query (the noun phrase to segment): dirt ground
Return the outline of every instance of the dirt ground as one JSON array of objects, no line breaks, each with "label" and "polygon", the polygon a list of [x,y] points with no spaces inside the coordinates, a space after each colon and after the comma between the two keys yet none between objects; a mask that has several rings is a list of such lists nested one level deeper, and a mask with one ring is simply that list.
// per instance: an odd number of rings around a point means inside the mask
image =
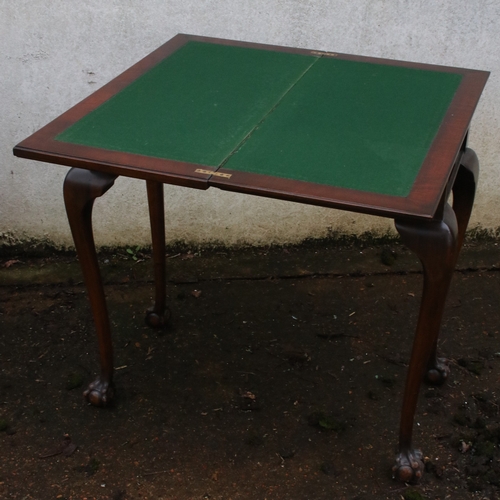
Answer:
[{"label": "dirt ground", "polygon": [[154,331],[144,325],[144,311],[151,303],[152,289],[151,262],[148,253],[136,248],[100,254],[114,336],[117,398],[111,408],[99,409],[86,404],[81,393],[98,371],[97,344],[86,295],[75,256],[62,255],[34,258],[11,254],[0,261],[0,499],[102,499],[119,500],[142,499],[315,499],[500,499],[500,252],[495,242],[469,244],[464,252],[450,292],[439,348],[450,360],[452,371],[448,384],[438,388],[422,386],[413,440],[424,453],[427,472],[419,485],[406,485],[392,480],[391,469],[396,450],[403,387],[418,310],[422,279],[418,263],[408,251],[397,245],[367,247],[324,242],[286,248],[170,252],[168,293],[172,319],[166,331]]}]

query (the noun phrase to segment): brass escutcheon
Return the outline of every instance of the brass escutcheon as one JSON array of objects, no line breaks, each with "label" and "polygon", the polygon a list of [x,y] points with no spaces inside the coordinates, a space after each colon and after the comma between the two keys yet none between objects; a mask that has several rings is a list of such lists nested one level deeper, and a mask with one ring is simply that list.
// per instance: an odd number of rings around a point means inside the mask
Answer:
[{"label": "brass escutcheon", "polygon": [[336,57],[339,55],[336,53],[330,52],[312,51],[311,50],[311,54],[318,55],[319,55],[323,56],[324,55],[332,57]]},{"label": "brass escutcheon", "polygon": [[195,173],[198,173],[207,174],[224,178],[231,178],[232,174],[222,173],[215,171],[203,169],[197,169],[196,168]]}]

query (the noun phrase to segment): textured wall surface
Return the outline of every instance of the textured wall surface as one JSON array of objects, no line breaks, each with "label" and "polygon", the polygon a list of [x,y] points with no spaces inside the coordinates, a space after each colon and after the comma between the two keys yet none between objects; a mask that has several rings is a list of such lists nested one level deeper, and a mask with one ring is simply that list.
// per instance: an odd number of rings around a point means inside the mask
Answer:
[{"label": "textured wall surface", "polygon": [[[46,239],[60,245],[72,245],[63,207],[62,184],[67,168],[13,158],[12,146],[102,85],[179,32],[274,44],[483,69],[493,72],[473,120],[469,144],[479,155],[482,170],[476,206],[470,226],[494,230],[500,227],[500,54],[500,2],[496,0],[449,0],[442,2],[415,0],[161,0],[87,0],[81,3],[74,0],[0,0],[0,242],[8,237]],[[328,235],[332,230],[355,235],[365,231],[384,232],[392,228],[393,221],[224,192],[214,189],[205,192],[166,186],[167,237],[169,241],[181,240],[189,243],[222,242],[227,244],[289,242]],[[96,241],[102,245],[149,243],[149,229],[144,182],[121,178],[106,196],[95,203]]]}]

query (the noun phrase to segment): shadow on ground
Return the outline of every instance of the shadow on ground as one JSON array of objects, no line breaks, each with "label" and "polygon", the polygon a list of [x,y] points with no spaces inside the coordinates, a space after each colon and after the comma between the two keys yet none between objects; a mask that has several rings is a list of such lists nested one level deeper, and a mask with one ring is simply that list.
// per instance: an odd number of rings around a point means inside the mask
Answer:
[{"label": "shadow on ground", "polygon": [[285,248],[167,254],[169,271],[168,296],[173,319],[166,331],[154,331],[144,326],[144,311],[151,303],[152,290],[151,261],[138,250],[101,255],[114,339],[117,397],[112,409],[97,409],[86,404],[81,393],[98,371],[96,341],[84,287],[75,257],[25,259],[21,256],[2,260],[0,271],[0,497],[7,499],[374,499],[499,499],[500,485],[500,326],[500,253],[494,243],[466,246],[452,285],[440,340],[440,351],[451,360],[452,374],[446,387],[422,387],[413,441],[425,453],[427,474],[417,487],[394,482],[390,474],[396,447],[403,386],[418,309],[422,278],[417,261],[402,246],[363,247],[322,244]]}]

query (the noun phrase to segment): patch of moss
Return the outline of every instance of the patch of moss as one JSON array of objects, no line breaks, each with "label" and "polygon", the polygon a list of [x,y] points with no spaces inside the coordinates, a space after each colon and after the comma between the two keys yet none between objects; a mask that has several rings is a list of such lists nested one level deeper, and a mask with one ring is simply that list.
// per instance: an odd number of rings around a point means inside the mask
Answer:
[{"label": "patch of moss", "polygon": [[83,378],[82,374],[78,373],[70,373],[67,378],[66,387],[67,390],[73,390],[73,389],[81,387],[83,383]]},{"label": "patch of moss", "polygon": [[398,257],[396,252],[391,249],[387,248],[382,249],[382,250],[380,258],[382,263],[387,266],[391,266],[394,264]]},{"label": "patch of moss", "polygon": [[412,489],[411,489],[404,491],[403,496],[404,500],[426,500],[427,497],[423,496],[421,493],[416,490]]},{"label": "patch of moss", "polygon": [[490,468],[489,468],[483,476],[484,480],[493,485],[497,487],[500,487],[500,476],[498,472],[498,470],[494,470]]},{"label": "patch of moss", "polygon": [[326,475],[332,475],[337,474],[333,465],[327,462],[322,462],[324,463],[321,463],[319,468],[321,472],[322,472]]},{"label": "patch of moss", "polygon": [[95,474],[99,469],[100,465],[100,461],[95,458],[91,458],[85,468],[86,473],[87,477],[89,477]]},{"label": "patch of moss", "polygon": [[340,421],[336,419],[332,416],[320,411],[312,413],[308,417],[308,421],[309,425],[313,426],[318,427],[323,430],[329,431],[333,431],[339,433],[344,431],[347,427],[345,422]]},{"label": "patch of moss", "polygon": [[245,438],[245,443],[251,446],[259,446],[263,444],[264,440],[260,435],[253,433],[249,435]]},{"label": "patch of moss", "polygon": [[485,429],[486,427],[486,421],[481,417],[477,417],[473,424],[473,427],[476,429]]},{"label": "patch of moss", "polygon": [[380,376],[376,376],[377,380],[378,380],[386,387],[390,388],[394,386],[396,381],[396,379],[392,377],[382,375]]},{"label": "patch of moss", "polygon": [[495,456],[496,448],[496,444],[490,441],[480,441],[474,444],[475,454],[478,455],[483,456],[488,458],[491,459]]},{"label": "patch of moss", "polygon": [[469,492],[478,492],[482,490],[482,486],[480,482],[475,478],[469,478],[467,481],[467,488]]},{"label": "patch of moss", "polygon": [[470,372],[478,376],[480,376],[484,368],[484,363],[482,360],[474,359],[467,359],[461,358],[457,360],[457,364],[465,368]]},{"label": "patch of moss", "polygon": [[469,422],[468,418],[467,417],[464,412],[457,412],[453,417],[453,422],[459,425],[460,426],[467,426]]},{"label": "patch of moss", "polygon": [[324,416],[319,419],[319,425],[322,429],[327,430],[331,430],[335,432],[341,432],[345,430],[345,423],[341,422],[337,420],[332,417],[326,416]]}]

